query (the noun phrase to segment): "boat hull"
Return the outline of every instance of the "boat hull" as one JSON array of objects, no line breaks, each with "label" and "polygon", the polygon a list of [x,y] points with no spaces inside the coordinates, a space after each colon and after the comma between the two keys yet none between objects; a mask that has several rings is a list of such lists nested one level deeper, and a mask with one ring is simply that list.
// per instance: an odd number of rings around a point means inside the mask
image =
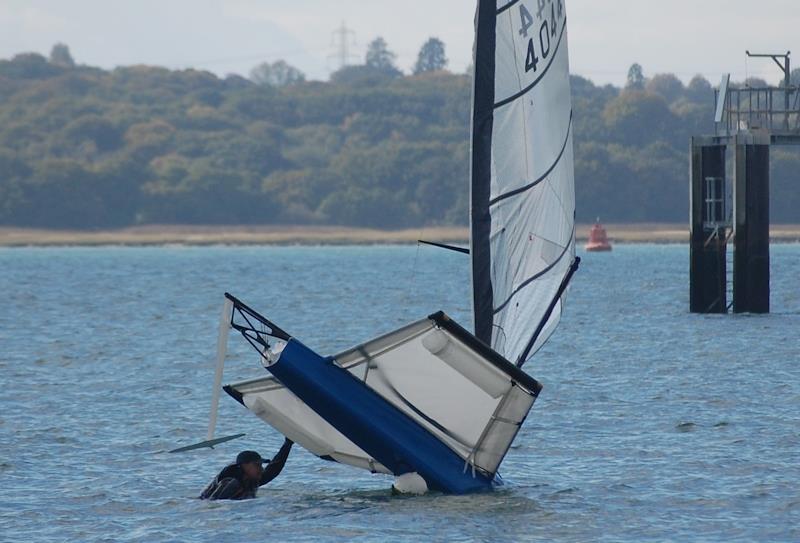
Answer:
[{"label": "boat hull", "polygon": [[287,344],[276,363],[267,368],[270,372],[314,411],[359,447],[397,476],[417,472],[424,478],[429,488],[449,493],[463,494],[491,489],[492,479],[481,473],[465,469],[464,460],[442,442],[347,371],[337,366],[332,359],[321,356],[294,339]]},{"label": "boat hull", "polygon": [[[440,312],[331,357],[323,357],[286,333],[268,349],[260,351],[264,367],[273,375],[226,386],[225,391],[264,421],[317,456],[373,472],[401,476],[415,472],[425,480],[427,488],[460,495],[492,488],[497,477],[497,470],[538,395],[542,385]],[[235,318],[231,324],[250,340],[255,328],[240,326]],[[273,325],[250,309],[249,317]],[[252,341],[260,350],[266,342]]]}]

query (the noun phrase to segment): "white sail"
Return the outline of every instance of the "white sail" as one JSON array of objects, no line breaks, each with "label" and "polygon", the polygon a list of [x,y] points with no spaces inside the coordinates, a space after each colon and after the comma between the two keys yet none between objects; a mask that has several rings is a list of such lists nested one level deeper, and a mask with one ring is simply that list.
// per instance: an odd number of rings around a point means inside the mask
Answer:
[{"label": "white sail", "polygon": [[509,360],[521,365],[548,339],[560,320],[563,290],[575,262],[573,142],[565,0],[481,0],[478,5],[473,113],[472,216],[471,244],[476,335]]}]

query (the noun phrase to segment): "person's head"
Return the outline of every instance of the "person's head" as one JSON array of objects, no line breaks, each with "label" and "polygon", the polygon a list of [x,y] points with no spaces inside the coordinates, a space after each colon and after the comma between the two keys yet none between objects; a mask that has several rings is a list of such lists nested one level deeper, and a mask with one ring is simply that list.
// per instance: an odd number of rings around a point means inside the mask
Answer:
[{"label": "person's head", "polygon": [[263,460],[259,453],[252,451],[242,451],[237,457],[236,462],[242,469],[245,477],[251,479],[258,479],[261,477],[263,470],[262,463],[263,465]]}]

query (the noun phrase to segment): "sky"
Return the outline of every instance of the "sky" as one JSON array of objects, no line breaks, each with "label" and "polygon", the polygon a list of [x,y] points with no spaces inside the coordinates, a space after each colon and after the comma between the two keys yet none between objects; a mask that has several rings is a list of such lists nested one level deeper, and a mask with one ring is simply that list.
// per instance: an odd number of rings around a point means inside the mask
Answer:
[{"label": "sky", "polygon": [[[56,41],[68,44],[77,63],[110,68],[121,65],[142,64],[209,70],[222,76],[231,73],[245,75],[260,62],[284,59],[314,79],[325,79],[339,66],[333,32],[345,22],[354,63],[362,60],[367,42],[382,35],[398,57],[398,67],[409,72],[421,44],[433,35],[445,42],[452,71],[463,71],[470,64],[472,51],[474,0],[296,0],[17,0],[0,0],[0,59],[28,50],[47,54]],[[567,0],[571,70],[598,83],[623,84],[629,66],[636,61],[644,67],[646,76],[670,71],[685,81],[700,73],[716,83],[724,72],[730,72],[737,81],[749,76],[777,82],[782,75],[770,60],[746,59],[744,51],[777,53],[797,48],[796,66],[800,67],[800,0]]]}]

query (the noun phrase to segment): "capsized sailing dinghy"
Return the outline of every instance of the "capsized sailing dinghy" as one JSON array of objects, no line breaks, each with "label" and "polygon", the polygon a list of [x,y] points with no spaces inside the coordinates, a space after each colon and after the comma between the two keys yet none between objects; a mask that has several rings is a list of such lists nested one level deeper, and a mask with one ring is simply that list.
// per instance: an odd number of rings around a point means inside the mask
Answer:
[{"label": "capsized sailing dinghy", "polygon": [[253,345],[271,376],[226,386],[226,392],[274,428],[321,458],[399,477],[412,475],[423,487],[451,493],[466,493],[492,488],[500,465],[542,387],[521,368],[548,339],[559,322],[565,290],[580,261],[575,256],[572,120],[564,0],[479,0],[476,18],[472,136],[471,197],[471,253],[475,334],[470,333],[441,312],[336,355],[323,357],[233,296],[227,294],[222,326],[239,332]]}]

